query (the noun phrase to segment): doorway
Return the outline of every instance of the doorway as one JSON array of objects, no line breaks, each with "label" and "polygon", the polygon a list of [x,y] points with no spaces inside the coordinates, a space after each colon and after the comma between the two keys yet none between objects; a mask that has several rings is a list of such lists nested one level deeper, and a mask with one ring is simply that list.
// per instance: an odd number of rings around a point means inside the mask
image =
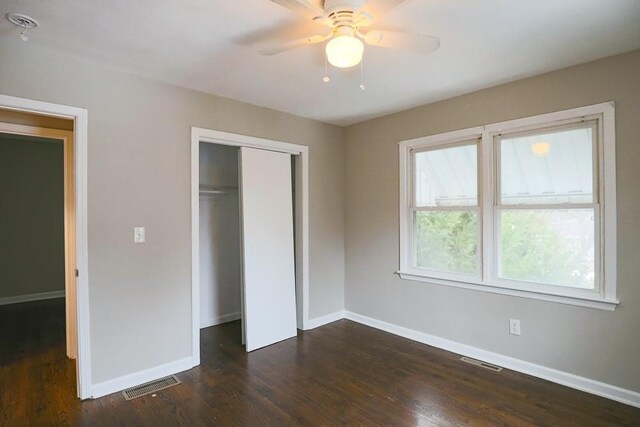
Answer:
[{"label": "doorway", "polygon": [[[217,323],[240,317],[243,321],[243,340],[248,340],[246,350],[250,351],[295,335],[295,329],[305,329],[308,321],[308,150],[305,146],[192,127],[192,275],[193,365],[200,364],[200,327],[209,323],[205,319],[217,319]],[[209,209],[218,209],[218,218],[234,214],[234,205],[240,218],[236,238],[240,251],[234,255],[240,258],[240,271],[231,263],[225,277],[240,277],[240,290],[226,291],[227,296],[231,295],[232,301],[226,310],[201,316],[203,298],[211,298],[201,290],[201,273],[206,274],[205,281],[214,276],[200,264],[212,259],[210,254],[201,254],[201,249],[211,251],[206,242],[202,246],[201,238],[209,239],[201,226],[201,214]],[[215,173],[201,171],[202,162],[200,155],[216,150],[220,159],[225,159],[227,178],[223,172],[217,174],[219,181],[201,182],[201,176],[216,177]],[[266,206],[267,200],[260,200],[267,188],[272,192],[274,188],[280,189],[275,196],[281,200],[279,211],[271,209],[272,221],[248,220],[257,217],[258,206]],[[275,259],[265,262],[273,253],[255,256],[243,243],[250,241],[252,246],[270,247],[275,236],[281,262],[277,268]],[[255,277],[272,277],[271,283],[285,284],[260,295],[262,285]],[[274,228],[268,233],[255,232],[265,224]],[[282,230],[288,229],[286,221],[290,221],[290,236],[283,235]],[[213,302],[207,306],[209,311],[220,306]],[[274,324],[260,330],[259,326],[265,326],[265,320]],[[230,247],[233,252],[233,233],[231,233]],[[239,164],[238,172],[228,171]],[[226,230],[229,239],[229,230],[234,228],[232,223]],[[212,226],[208,218],[204,228]],[[207,195],[200,190],[209,191],[213,196]],[[286,285],[290,277],[291,286]],[[259,168],[263,173],[255,173]],[[239,305],[240,311],[233,309]]]},{"label": "doorway", "polygon": [[[37,301],[44,308],[37,317],[48,319],[46,312],[50,307],[55,312],[55,303],[47,303],[54,297],[65,297],[62,320],[64,327],[64,356],[75,360],[75,395],[83,399],[91,397],[88,315],[86,216],[86,138],[87,112],[83,109],[0,95],[0,132],[5,142],[12,142],[13,155],[26,154],[28,158],[23,157],[26,175],[14,174],[20,182],[11,190],[8,182],[3,182],[5,194],[22,193],[28,197],[16,198],[14,210],[22,209],[34,218],[23,218],[30,223],[38,216],[39,196],[43,204],[41,215],[47,216],[44,207],[44,199],[50,198],[60,201],[59,207],[62,211],[50,215],[49,222],[40,228],[40,234],[57,227],[60,239],[50,237],[53,243],[46,240],[27,242],[21,240],[19,232],[13,245],[17,255],[17,245],[30,245],[34,248],[43,249],[36,259],[27,260],[35,271],[41,263],[46,277],[52,277],[52,281],[61,280],[65,283],[58,290],[28,293],[16,297],[13,301]],[[48,184],[43,165],[36,164],[35,151],[25,152],[41,147],[50,157],[59,159],[58,172],[62,179],[61,200],[54,194],[46,195],[51,189],[39,192],[40,196],[21,191],[30,188],[26,178],[38,176],[43,189]],[[35,277],[26,267],[16,273],[27,282],[24,276]],[[55,264],[59,274],[45,268],[47,262]],[[62,224],[54,224],[56,215]],[[19,229],[29,226],[16,224]],[[30,195],[33,200],[26,200]]]},{"label": "doorway", "polygon": [[22,310],[37,312],[39,306],[32,301],[56,300],[53,305],[64,306],[66,354],[69,359],[75,359],[77,354],[75,228],[75,198],[73,142],[73,121],[50,118],[4,110],[0,110],[0,149],[3,221],[0,225],[3,237],[2,244],[7,253],[2,257],[0,299],[1,305],[20,304]]}]

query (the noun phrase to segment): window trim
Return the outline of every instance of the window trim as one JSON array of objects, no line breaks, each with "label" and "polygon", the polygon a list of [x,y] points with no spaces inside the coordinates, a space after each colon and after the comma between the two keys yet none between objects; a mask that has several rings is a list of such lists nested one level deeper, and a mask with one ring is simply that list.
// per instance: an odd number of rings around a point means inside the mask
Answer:
[{"label": "window trim", "polygon": [[[400,245],[399,276],[404,279],[561,303],[608,310],[614,310],[619,303],[616,286],[616,181],[615,158],[615,108],[613,102],[599,104],[502,122],[408,140],[399,142],[400,191],[399,196],[400,212]],[[502,133],[514,133],[538,130],[545,127],[553,128],[583,122],[589,120],[597,120],[598,135],[594,160],[594,186],[597,190],[592,203],[596,217],[596,239],[600,239],[597,270],[599,286],[593,291],[576,288],[564,287],[498,279],[497,270],[497,261],[496,215],[509,204],[497,207],[498,175],[496,168],[496,137]],[[481,140],[478,144],[478,218],[481,261],[479,278],[469,275],[436,272],[413,267],[413,177],[414,169],[412,153],[444,146],[452,146],[476,139]]]}]

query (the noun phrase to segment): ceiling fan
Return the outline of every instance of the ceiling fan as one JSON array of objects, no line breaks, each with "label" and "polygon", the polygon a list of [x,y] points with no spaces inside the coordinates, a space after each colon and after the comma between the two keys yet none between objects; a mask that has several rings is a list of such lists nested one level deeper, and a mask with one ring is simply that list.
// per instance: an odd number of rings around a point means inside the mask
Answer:
[{"label": "ceiling fan", "polygon": [[400,49],[427,54],[437,50],[440,44],[439,38],[420,34],[395,31],[371,30],[363,32],[363,28],[369,28],[384,13],[407,2],[407,0],[270,0],[275,3],[301,14],[316,23],[324,25],[329,28],[327,32],[276,44],[260,49],[259,53],[266,55],[273,55],[301,47],[321,43],[327,41],[325,49],[328,62],[335,67],[344,68],[352,67],[361,63],[364,51],[364,44],[383,48]]}]

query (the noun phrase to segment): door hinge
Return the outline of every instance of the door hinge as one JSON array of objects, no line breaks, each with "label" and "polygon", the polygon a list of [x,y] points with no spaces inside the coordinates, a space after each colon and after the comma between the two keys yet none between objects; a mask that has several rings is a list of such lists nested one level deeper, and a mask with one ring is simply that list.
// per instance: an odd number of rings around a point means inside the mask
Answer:
[{"label": "door hinge", "polygon": [[77,268],[75,271],[75,276],[78,277],[79,277],[79,271]]}]

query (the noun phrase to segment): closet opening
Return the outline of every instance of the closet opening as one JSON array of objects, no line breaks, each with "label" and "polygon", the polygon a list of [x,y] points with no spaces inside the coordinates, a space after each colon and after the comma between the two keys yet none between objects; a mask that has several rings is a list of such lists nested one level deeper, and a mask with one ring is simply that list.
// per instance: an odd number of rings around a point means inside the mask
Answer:
[{"label": "closet opening", "polygon": [[308,318],[308,147],[196,128],[192,128],[192,301],[194,366],[200,364],[200,330],[213,327],[218,329],[203,331],[202,339],[206,342],[220,333],[244,346],[244,351],[249,352],[295,337],[298,329],[305,329]]},{"label": "closet opening", "polygon": [[199,233],[200,251],[200,328],[205,328],[242,319],[240,247],[240,207],[238,181],[238,160],[239,148],[216,144],[200,143],[199,217],[200,223]]}]

